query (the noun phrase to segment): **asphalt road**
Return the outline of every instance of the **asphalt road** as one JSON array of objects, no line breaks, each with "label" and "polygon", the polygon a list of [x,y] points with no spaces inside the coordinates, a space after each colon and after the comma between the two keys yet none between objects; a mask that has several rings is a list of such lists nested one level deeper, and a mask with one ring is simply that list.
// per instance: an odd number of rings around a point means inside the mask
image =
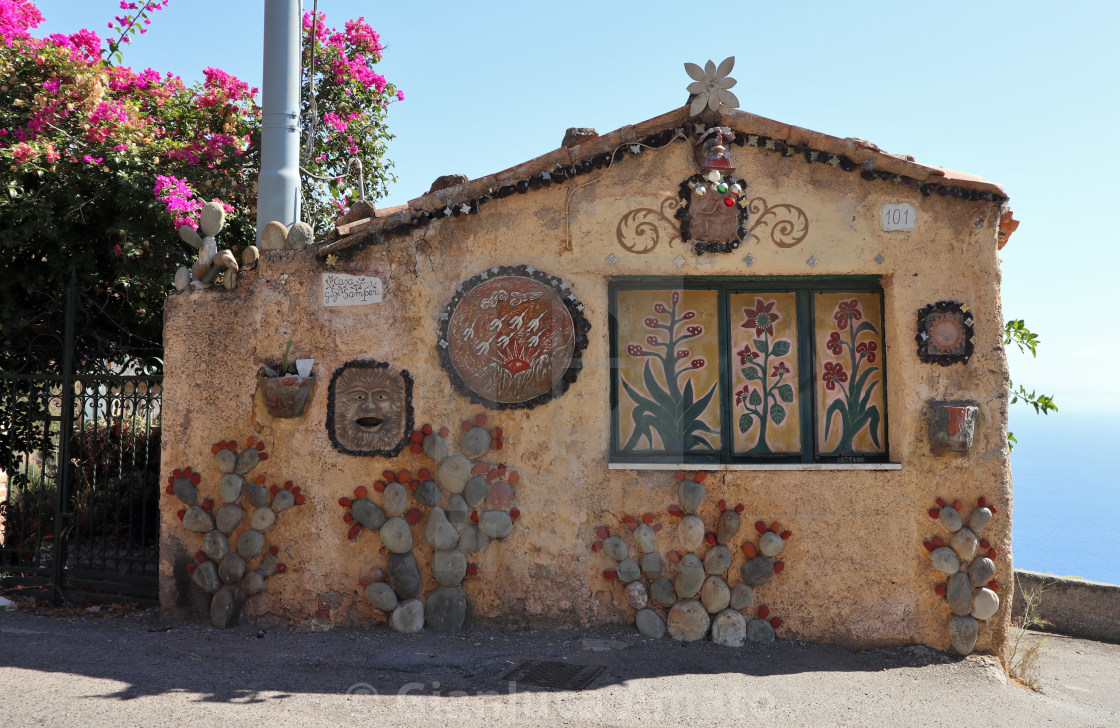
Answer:
[{"label": "asphalt road", "polygon": [[[1111,726],[1120,724],[1120,646],[1051,635],[1042,650],[1040,693],[1008,681],[992,659],[978,656],[958,659],[921,646],[857,651],[840,647],[785,641],[734,649],[707,643],[681,644],[666,640],[647,640],[628,628],[512,632],[477,625],[458,635],[400,635],[383,628],[318,631],[243,626],[222,633],[202,624],[164,623],[154,611],[116,616],[0,613],[0,726],[236,726],[240,728],[298,726],[635,726],[744,727],[903,725],[970,727],[1041,725]],[[529,659],[554,663],[552,675],[589,677],[598,666],[603,668],[583,690],[547,689],[508,679],[510,671]]]}]

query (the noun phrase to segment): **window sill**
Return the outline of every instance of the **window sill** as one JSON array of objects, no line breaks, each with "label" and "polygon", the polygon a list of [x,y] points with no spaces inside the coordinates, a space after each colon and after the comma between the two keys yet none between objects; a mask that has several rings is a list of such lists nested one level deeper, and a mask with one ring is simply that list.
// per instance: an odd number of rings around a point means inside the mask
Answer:
[{"label": "window sill", "polygon": [[852,471],[890,471],[901,470],[901,463],[882,462],[878,463],[776,463],[772,464],[760,463],[721,464],[717,463],[609,463],[609,470],[625,470],[646,471],[653,470],[676,471],[680,470],[693,471]]}]

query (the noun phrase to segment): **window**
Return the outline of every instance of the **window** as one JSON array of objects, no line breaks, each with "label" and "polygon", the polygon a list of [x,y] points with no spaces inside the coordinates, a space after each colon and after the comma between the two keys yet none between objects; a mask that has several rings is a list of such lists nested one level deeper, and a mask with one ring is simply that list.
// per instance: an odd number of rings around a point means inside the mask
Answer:
[{"label": "window", "polygon": [[612,422],[611,457],[613,462],[757,463],[884,462],[887,457],[884,354],[882,340],[882,293],[877,279],[865,277],[837,278],[720,278],[620,279],[610,283],[611,391]]}]

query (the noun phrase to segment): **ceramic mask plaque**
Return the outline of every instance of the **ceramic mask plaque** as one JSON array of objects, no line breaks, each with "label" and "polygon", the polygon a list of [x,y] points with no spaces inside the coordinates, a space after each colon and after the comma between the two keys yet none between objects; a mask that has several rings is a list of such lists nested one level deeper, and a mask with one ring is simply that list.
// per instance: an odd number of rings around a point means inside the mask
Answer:
[{"label": "ceramic mask plaque", "polygon": [[409,435],[413,431],[412,378],[407,370],[397,371],[384,362],[369,360],[349,361],[336,371],[332,377],[328,394],[328,412],[326,426],[333,445],[341,452],[354,455],[391,457],[397,455],[409,441]]}]

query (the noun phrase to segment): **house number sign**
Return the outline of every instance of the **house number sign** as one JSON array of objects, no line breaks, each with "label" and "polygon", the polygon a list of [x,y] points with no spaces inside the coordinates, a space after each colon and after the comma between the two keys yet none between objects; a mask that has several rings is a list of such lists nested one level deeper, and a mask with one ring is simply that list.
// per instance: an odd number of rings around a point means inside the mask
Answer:
[{"label": "house number sign", "polygon": [[916,207],[908,203],[899,203],[897,204],[886,204],[882,206],[881,215],[881,225],[883,231],[906,231],[916,229]]}]

